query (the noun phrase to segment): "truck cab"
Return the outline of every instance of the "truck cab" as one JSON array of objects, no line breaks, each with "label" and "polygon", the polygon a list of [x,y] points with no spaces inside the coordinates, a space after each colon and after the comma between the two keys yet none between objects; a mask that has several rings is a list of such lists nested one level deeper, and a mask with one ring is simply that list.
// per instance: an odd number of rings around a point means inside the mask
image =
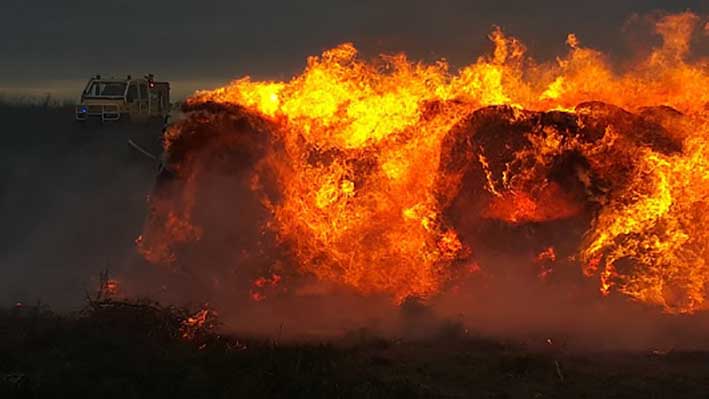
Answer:
[{"label": "truck cab", "polygon": [[103,122],[125,119],[136,120],[147,120],[151,118],[163,118],[169,113],[170,107],[169,95],[170,89],[169,83],[155,81],[153,75],[149,74],[142,78],[133,79],[130,75],[125,78],[106,78],[97,75],[89,79],[76,106],[75,119],[79,121],[85,121],[92,118],[99,119]]}]

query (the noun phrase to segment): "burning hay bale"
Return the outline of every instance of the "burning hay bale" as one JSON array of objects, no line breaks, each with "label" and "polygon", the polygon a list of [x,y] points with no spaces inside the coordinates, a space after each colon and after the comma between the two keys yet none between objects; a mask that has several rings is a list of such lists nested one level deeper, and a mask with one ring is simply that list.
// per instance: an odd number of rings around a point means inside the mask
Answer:
[{"label": "burning hay bale", "polygon": [[[444,140],[442,150],[441,174],[444,182],[452,176],[460,180],[459,189],[452,192],[453,197],[442,199],[446,213],[457,230],[465,237],[464,241],[470,243],[490,234],[489,228],[501,225],[486,222],[492,220],[502,221],[503,234],[510,234],[518,225],[529,224],[552,223],[551,232],[565,235],[562,229],[581,223],[586,231],[592,217],[607,200],[625,187],[638,166],[635,161],[638,152],[648,150],[668,154],[681,153],[681,142],[674,140],[668,131],[659,124],[611,105],[595,102],[581,104],[572,112],[557,111],[541,112],[522,111],[508,106],[489,107],[477,110],[458,124]],[[553,222],[575,218],[571,225]]]},{"label": "burning hay bale", "polygon": [[[494,271],[481,255],[491,248],[502,252],[500,244],[515,243],[509,251],[535,255],[550,247],[575,263],[580,275],[595,276],[601,293],[615,291],[674,312],[690,312],[705,308],[709,275],[707,204],[707,87],[709,81],[702,62],[688,62],[676,43],[686,49],[695,20],[684,14],[662,18],[656,26],[664,41],[647,60],[620,75],[609,68],[599,53],[581,46],[576,36],[569,36],[569,54],[543,76],[527,63],[521,43],[497,30],[491,36],[496,51],[452,75],[443,61],[432,65],[410,62],[404,55],[386,56],[373,63],[362,60],[353,44],[344,44],[309,59],[305,71],[288,82],[255,82],[245,77],[224,88],[197,93],[186,103],[187,118],[171,128],[166,140],[168,168],[177,178],[157,190],[151,200],[152,213],[138,246],[150,262],[172,265],[208,285],[223,285],[249,295],[251,281],[270,275],[284,276],[283,287],[291,277],[311,276],[325,285],[336,284],[366,295],[388,295],[398,304],[410,297],[432,298],[471,270]],[[223,276],[244,273],[249,277],[225,281]]]},{"label": "burning hay bale", "polygon": [[[145,258],[154,263],[165,264],[189,274],[197,285],[202,284],[205,290],[211,290],[216,275],[223,279],[224,264],[240,264],[249,262],[255,271],[260,271],[259,253],[270,248],[268,238],[261,235],[261,227],[268,218],[268,212],[251,188],[256,182],[251,178],[266,150],[269,132],[275,128],[273,124],[242,107],[212,103],[197,104],[187,103],[184,108],[190,117],[174,125],[167,135],[166,160],[164,169],[158,177],[154,191],[150,198],[151,209],[144,234],[137,240],[138,248]],[[225,214],[232,214],[235,218],[224,218]],[[192,265],[189,269],[181,266]]]}]

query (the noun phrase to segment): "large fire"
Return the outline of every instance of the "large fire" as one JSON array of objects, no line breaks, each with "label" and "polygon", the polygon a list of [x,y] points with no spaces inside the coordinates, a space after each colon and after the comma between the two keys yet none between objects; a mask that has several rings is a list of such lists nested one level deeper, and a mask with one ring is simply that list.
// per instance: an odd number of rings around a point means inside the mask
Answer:
[{"label": "large fire", "polygon": [[[153,215],[138,245],[148,260],[158,263],[179,263],[181,250],[208,240],[212,230],[199,220],[214,201],[203,195],[207,183],[223,185],[246,183],[268,213],[263,234],[275,233],[277,245],[301,274],[315,276],[318,281],[346,286],[366,294],[387,294],[398,302],[410,297],[430,298],[476,265],[487,226],[537,226],[566,220],[586,230],[569,255],[586,276],[595,276],[602,293],[618,292],[673,312],[692,312],[708,308],[709,280],[709,60],[690,58],[690,42],[706,28],[697,15],[685,13],[661,17],[655,25],[662,44],[623,72],[615,72],[602,53],[585,47],[574,34],[568,36],[569,53],[552,65],[533,63],[521,42],[496,29],[490,36],[495,51],[454,73],[444,61],[428,64],[409,61],[404,54],[382,56],[370,62],[361,59],[353,44],[343,44],[309,60],[303,73],[286,82],[257,82],[246,77],[217,90],[197,92],[185,105],[189,117],[173,126],[166,137],[167,166],[180,180],[152,199]],[[224,240],[206,246],[234,247],[234,257],[210,256],[210,262],[250,262],[270,254],[244,255],[245,239],[226,234]],[[236,204],[232,210],[212,217],[221,225],[240,224],[242,210]],[[554,248],[546,244],[538,248],[549,265],[558,258]],[[265,277],[283,272],[270,266],[282,260],[265,260]],[[493,271],[497,265],[481,263],[479,268]],[[228,179],[246,170],[248,176]]]}]

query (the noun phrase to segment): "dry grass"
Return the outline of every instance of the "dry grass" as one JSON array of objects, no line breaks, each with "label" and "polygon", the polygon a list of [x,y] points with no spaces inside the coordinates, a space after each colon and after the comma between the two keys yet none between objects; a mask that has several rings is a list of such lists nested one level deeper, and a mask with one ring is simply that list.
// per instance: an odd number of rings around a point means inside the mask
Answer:
[{"label": "dry grass", "polygon": [[279,343],[264,339],[241,339],[221,335],[213,329],[203,329],[191,340],[184,340],[181,327],[190,310],[141,301],[90,301],[79,313],[59,315],[41,306],[23,306],[0,311],[0,397],[124,398],[165,397],[175,398],[268,397],[365,397],[588,398],[700,398],[709,396],[709,353],[673,353],[662,355],[643,353],[614,353],[563,355],[529,350],[517,345],[495,342],[468,336],[455,325],[443,326],[439,333],[424,340],[408,341],[376,338],[361,330],[331,342]]}]

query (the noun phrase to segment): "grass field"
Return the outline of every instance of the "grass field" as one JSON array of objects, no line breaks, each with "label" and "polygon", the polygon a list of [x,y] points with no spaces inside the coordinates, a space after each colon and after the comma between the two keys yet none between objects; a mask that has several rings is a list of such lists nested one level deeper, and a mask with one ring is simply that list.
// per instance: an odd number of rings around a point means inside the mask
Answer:
[{"label": "grass field", "polygon": [[443,326],[439,332],[421,340],[401,340],[377,338],[364,331],[356,331],[337,339],[320,343],[284,342],[223,336],[207,329],[199,330],[190,341],[182,338],[181,322],[188,312],[178,308],[167,308],[152,304],[104,302],[87,305],[81,313],[60,316],[38,306],[3,310],[0,315],[0,397],[123,398],[239,398],[243,397],[362,398],[415,398],[706,398],[709,393],[709,354],[690,352],[660,354],[617,352],[576,354],[534,350],[512,343],[498,342],[470,336],[455,325]]}]

